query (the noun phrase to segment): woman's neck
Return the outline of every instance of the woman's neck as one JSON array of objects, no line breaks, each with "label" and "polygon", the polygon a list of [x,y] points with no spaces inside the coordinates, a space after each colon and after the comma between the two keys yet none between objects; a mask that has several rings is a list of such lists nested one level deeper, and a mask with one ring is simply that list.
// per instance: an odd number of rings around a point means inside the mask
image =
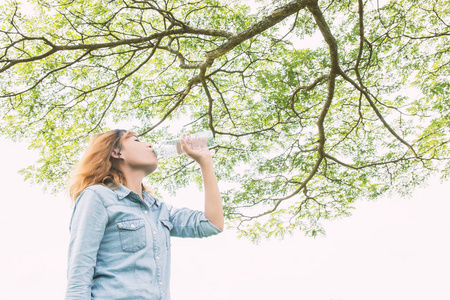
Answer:
[{"label": "woman's neck", "polygon": [[145,176],[139,172],[124,172],[123,171],[126,182],[126,187],[137,194],[143,199],[142,181]]}]

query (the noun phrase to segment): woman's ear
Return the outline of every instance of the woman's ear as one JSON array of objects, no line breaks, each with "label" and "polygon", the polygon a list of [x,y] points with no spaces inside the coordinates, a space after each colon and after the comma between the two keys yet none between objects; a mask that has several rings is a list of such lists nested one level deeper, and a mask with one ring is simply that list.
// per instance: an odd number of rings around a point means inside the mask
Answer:
[{"label": "woman's ear", "polygon": [[121,157],[121,154],[119,150],[118,149],[114,149],[112,153],[111,154],[112,157],[118,159],[122,158]]}]

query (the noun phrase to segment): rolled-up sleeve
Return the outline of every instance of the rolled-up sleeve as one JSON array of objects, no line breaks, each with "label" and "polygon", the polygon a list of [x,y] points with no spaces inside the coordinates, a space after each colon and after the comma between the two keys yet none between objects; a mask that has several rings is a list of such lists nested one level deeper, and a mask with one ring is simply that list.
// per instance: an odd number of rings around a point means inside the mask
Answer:
[{"label": "rolled-up sleeve", "polygon": [[68,279],[66,295],[66,300],[83,299],[91,299],[91,289],[98,252],[108,220],[107,212],[99,196],[93,191],[87,189],[79,197],[74,208],[70,228],[71,234],[68,257],[68,270],[67,275]]},{"label": "rolled-up sleeve", "polygon": [[171,236],[189,238],[202,238],[211,236],[216,235],[223,232],[213,224],[207,219],[203,211],[194,210],[186,208],[175,208],[168,204],[170,222],[172,223],[173,227],[170,234]]}]

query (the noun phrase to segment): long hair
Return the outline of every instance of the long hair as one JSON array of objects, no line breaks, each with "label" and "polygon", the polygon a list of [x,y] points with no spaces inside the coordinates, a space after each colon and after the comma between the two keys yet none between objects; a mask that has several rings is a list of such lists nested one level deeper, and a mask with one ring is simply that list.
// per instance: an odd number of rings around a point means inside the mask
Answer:
[{"label": "long hair", "polygon": [[77,165],[72,174],[69,186],[69,192],[71,198],[74,202],[86,187],[97,184],[101,184],[109,187],[116,190],[120,184],[126,185],[125,178],[123,174],[117,166],[117,159],[111,156],[114,150],[120,151],[122,147],[122,138],[126,138],[135,135],[135,132],[119,129],[94,135],[91,140],[89,145],[84,155]]}]

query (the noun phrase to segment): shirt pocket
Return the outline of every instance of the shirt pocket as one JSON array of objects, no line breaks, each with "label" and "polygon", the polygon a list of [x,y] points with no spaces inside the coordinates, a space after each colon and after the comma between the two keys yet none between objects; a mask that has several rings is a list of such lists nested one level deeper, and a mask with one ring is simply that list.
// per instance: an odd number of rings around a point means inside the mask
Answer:
[{"label": "shirt pocket", "polygon": [[117,222],[121,242],[122,250],[128,252],[136,252],[146,247],[146,240],[145,221],[142,219],[135,219],[133,220],[122,220]]},{"label": "shirt pocket", "polygon": [[168,249],[169,249],[171,245],[170,240],[170,231],[172,230],[173,226],[173,225],[170,221],[166,220],[160,220],[160,222],[162,225],[163,230],[165,239],[166,247]]}]

